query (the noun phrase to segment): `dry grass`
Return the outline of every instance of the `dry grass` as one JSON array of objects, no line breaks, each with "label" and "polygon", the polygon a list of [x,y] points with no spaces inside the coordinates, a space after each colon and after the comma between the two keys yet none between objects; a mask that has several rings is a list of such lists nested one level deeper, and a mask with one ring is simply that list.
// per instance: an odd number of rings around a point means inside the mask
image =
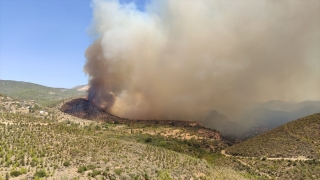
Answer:
[{"label": "dry grass", "polygon": [[137,142],[138,134],[124,134],[117,129],[116,125],[111,125],[107,128],[98,123],[87,126],[81,126],[75,123],[65,121],[65,123],[58,122],[21,114],[0,113],[0,177],[5,178],[7,173],[13,180],[15,175],[20,179],[31,177],[39,177],[43,175],[48,179],[151,179],[241,179],[245,179],[244,173],[240,173],[230,168],[221,166],[214,166],[203,160],[163,148]]}]

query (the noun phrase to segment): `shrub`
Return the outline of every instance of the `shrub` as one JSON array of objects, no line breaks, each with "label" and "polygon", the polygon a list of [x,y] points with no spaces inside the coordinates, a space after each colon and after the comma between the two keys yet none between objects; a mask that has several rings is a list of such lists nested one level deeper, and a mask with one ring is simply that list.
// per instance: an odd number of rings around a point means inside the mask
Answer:
[{"label": "shrub", "polygon": [[118,175],[120,175],[121,174],[123,170],[121,169],[115,169],[114,172]]},{"label": "shrub", "polygon": [[102,171],[98,170],[94,170],[90,173],[88,173],[88,176],[94,177],[101,174]]},{"label": "shrub", "polygon": [[27,173],[27,169],[25,168],[21,168],[20,170],[20,174],[26,174]]},{"label": "shrub", "polygon": [[40,178],[48,176],[47,175],[46,171],[42,169],[42,170],[37,171],[34,175],[34,178]]},{"label": "shrub", "polygon": [[95,128],[95,130],[101,130],[101,127],[98,125],[96,125]]},{"label": "shrub", "polygon": [[21,175],[20,171],[14,170],[15,171],[11,171],[10,174],[11,176],[16,177]]},{"label": "shrub", "polygon": [[108,124],[106,124],[108,123],[104,124],[104,128],[107,129],[108,129]]},{"label": "shrub", "polygon": [[70,161],[65,161],[63,164],[63,166],[68,167],[71,165]]},{"label": "shrub", "polygon": [[172,180],[171,176],[170,178],[170,173],[167,171],[159,171],[158,174],[158,178],[162,180]]},{"label": "shrub", "polygon": [[32,160],[30,164],[32,166],[30,167],[34,167],[37,166],[37,162],[34,160]]},{"label": "shrub", "polygon": [[147,143],[151,143],[152,142],[152,138],[150,137],[149,137],[145,139],[146,144]]},{"label": "shrub", "polygon": [[78,168],[77,172],[80,173],[82,173],[88,170],[86,166],[82,166],[78,167]]},{"label": "shrub", "polygon": [[143,176],[145,180],[149,180],[150,179],[147,173],[145,171],[145,174]]},{"label": "shrub", "polygon": [[96,168],[95,165],[91,164],[87,166],[87,169],[90,170],[94,170]]}]

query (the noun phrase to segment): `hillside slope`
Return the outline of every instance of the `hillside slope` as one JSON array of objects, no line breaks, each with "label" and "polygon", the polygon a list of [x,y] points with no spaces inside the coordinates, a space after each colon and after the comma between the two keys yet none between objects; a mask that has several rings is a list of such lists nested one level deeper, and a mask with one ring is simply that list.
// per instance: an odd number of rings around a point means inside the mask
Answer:
[{"label": "hillside slope", "polygon": [[33,100],[37,101],[41,103],[42,103],[50,101],[54,101],[77,96],[81,96],[85,94],[85,92],[78,91],[73,89],[57,88],[48,87],[32,83],[26,82],[15,81],[7,80],[0,80],[0,93],[5,94],[14,98],[20,99]]},{"label": "hillside slope", "polygon": [[80,85],[76,86],[72,88],[71,89],[79,91],[87,91],[89,89],[89,85]]},{"label": "hillside slope", "polygon": [[[96,122],[104,122],[112,124],[122,124],[132,128],[137,128],[133,131],[137,130],[139,131],[142,129],[150,128],[151,131],[145,130],[143,132],[144,134],[155,135],[167,138],[169,136],[177,139],[184,140],[188,140],[193,139],[201,143],[199,146],[208,151],[213,152],[218,152],[226,147],[228,142],[220,136],[219,132],[213,129],[206,128],[199,123],[194,121],[170,120],[160,120],[152,119],[148,120],[134,119],[123,118],[115,116],[104,111],[92,104],[91,102],[84,98],[75,98],[63,104],[59,109],[63,112],[70,115],[83,119],[92,120]],[[166,132],[159,131],[164,128],[170,131]]]},{"label": "hillside slope", "polygon": [[226,153],[233,155],[251,157],[276,157],[280,158],[287,157],[297,157],[302,156],[308,158],[313,158],[320,159],[320,113],[317,113],[288,123],[248,140],[230,147],[226,149]]},{"label": "hillside slope", "polygon": [[[174,179],[246,179],[246,173],[234,170],[227,166],[214,166],[206,161],[192,156],[152,145],[149,141],[144,140],[150,136],[139,133],[128,133],[129,127],[123,127],[123,125],[115,125],[93,122],[86,126],[81,126],[76,123],[59,123],[55,119],[47,120],[24,114],[5,113],[0,113],[0,179],[129,179],[163,179],[167,180]],[[159,140],[159,138],[152,137],[152,141]],[[167,139],[160,144],[165,144]]]},{"label": "hillside slope", "polygon": [[201,115],[203,116],[198,117],[198,120],[203,126],[218,130],[222,135],[227,136],[239,136],[241,131],[243,131],[244,127],[236,123],[231,121],[224,115],[215,110],[210,110],[212,111],[205,112]]},{"label": "hillside slope", "polygon": [[79,118],[91,120],[102,121],[110,123],[120,124],[133,124],[138,123],[158,125],[168,125],[172,126],[191,127],[197,127],[201,128],[203,127],[200,123],[192,121],[170,120],[147,120],[131,119],[118,117],[108,113],[97,107],[91,103],[91,102],[84,98],[75,98],[63,104],[59,109],[63,112]]}]

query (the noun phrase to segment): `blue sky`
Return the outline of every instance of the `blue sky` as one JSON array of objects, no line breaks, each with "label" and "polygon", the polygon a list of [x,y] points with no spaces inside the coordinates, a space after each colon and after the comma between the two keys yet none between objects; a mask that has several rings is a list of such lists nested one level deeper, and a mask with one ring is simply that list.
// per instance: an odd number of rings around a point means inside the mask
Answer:
[{"label": "blue sky", "polygon": [[[92,9],[90,6],[91,0],[69,0],[65,1],[61,0],[0,0],[0,79],[30,82],[52,87],[59,87],[70,88],[77,85],[87,84],[88,78],[83,71],[83,67],[85,63],[84,53],[87,47],[91,44],[93,40],[87,33],[92,17]],[[132,1],[137,4],[140,11],[144,9],[145,0],[120,0],[121,3],[127,3]]]}]

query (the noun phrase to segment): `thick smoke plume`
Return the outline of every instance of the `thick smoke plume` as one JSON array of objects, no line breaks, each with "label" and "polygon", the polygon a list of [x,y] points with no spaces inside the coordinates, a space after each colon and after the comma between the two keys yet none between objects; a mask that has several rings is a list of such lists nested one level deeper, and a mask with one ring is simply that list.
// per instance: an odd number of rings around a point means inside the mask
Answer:
[{"label": "thick smoke plume", "polygon": [[289,101],[295,101],[320,99],[320,0],[280,0],[219,1],[213,0],[154,0],[147,5],[145,11],[138,10],[134,3],[122,4],[117,1],[110,1],[94,0],[92,4],[94,13],[92,31],[96,38],[95,42],[87,49],[85,71],[90,76],[88,98],[115,115],[131,118],[148,119],[152,118],[181,119],[189,119],[195,113],[211,109],[215,109],[230,116],[246,105],[243,101],[250,102],[265,101],[275,99]]}]

